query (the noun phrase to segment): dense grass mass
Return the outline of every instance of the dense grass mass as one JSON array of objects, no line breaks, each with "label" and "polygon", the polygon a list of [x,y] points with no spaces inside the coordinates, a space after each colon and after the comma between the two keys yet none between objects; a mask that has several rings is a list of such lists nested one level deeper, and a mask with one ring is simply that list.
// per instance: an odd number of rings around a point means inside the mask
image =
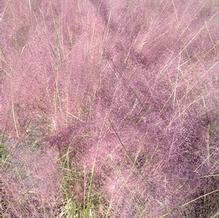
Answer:
[{"label": "dense grass mass", "polygon": [[60,217],[74,218],[78,217],[159,218],[163,217],[174,218],[215,218],[219,216],[219,51],[219,0],[213,0],[23,0],[0,0],[0,217]]}]

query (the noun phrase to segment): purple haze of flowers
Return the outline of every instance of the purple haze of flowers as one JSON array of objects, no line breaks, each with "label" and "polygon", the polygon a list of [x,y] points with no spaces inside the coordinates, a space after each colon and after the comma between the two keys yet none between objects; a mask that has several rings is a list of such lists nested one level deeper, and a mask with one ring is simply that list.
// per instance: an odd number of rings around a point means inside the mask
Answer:
[{"label": "purple haze of flowers", "polygon": [[[174,0],[170,1],[140,0],[127,1],[123,0],[31,0],[11,1],[1,0],[0,5],[0,126],[1,132],[9,137],[23,139],[27,133],[26,129],[29,124],[38,126],[43,130],[41,147],[50,146],[55,158],[57,150],[61,153],[70,151],[72,161],[76,163],[77,167],[88,172],[94,171],[97,191],[103,196],[110,208],[110,217],[186,217],[199,217],[203,210],[203,199],[210,196],[210,208],[207,217],[214,214],[218,211],[219,167],[218,161],[219,155],[219,67],[218,63],[219,57],[218,49],[219,35],[219,4],[217,0],[206,1],[198,0]],[[43,155],[40,160],[45,164],[45,171],[38,174],[35,169],[30,167],[32,173],[40,177],[35,179],[38,184],[37,192],[45,194],[45,187],[53,185],[50,180],[55,181],[51,194],[56,191],[59,177],[55,161],[48,165]],[[25,150],[25,154],[34,156],[20,161],[25,165],[35,165],[39,159]],[[14,193],[19,192],[21,183],[14,183],[10,186]],[[40,180],[46,181],[44,188]],[[49,171],[52,176],[45,176]],[[8,174],[5,181],[12,175]]]}]

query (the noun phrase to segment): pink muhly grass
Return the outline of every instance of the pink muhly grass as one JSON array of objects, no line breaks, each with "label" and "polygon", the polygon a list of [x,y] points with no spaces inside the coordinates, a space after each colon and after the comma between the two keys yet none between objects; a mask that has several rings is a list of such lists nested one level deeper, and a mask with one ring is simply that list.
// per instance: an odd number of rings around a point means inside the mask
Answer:
[{"label": "pink muhly grass", "polygon": [[[40,132],[39,141],[40,149],[46,149],[51,155],[44,155],[38,151],[34,153],[25,150],[25,154],[22,158],[22,144],[14,148],[24,168],[31,162],[35,165],[39,156],[40,163],[35,167],[31,165],[30,170],[34,175],[37,194],[46,199],[45,191],[49,186],[56,197],[59,177],[57,162],[57,148],[61,155],[68,152],[72,161],[77,168],[92,175],[94,190],[101,194],[107,206],[104,216],[115,217],[202,217],[214,216],[218,211],[219,191],[218,170],[219,120],[218,80],[219,4],[216,0],[206,2],[199,0],[184,1],[180,0],[166,1],[138,0],[133,1],[75,0],[65,0],[15,1],[0,1],[1,18],[0,25],[0,68],[1,72],[0,103],[0,124],[1,132],[14,140],[25,141],[29,136],[28,129],[32,126],[37,126]],[[9,169],[1,180],[8,185],[7,190],[12,190],[13,202],[21,185],[19,182],[7,182],[14,180]],[[41,217],[37,211],[38,215],[27,214],[31,217]],[[45,169],[38,174],[37,167]],[[54,160],[48,163],[49,156]]]}]

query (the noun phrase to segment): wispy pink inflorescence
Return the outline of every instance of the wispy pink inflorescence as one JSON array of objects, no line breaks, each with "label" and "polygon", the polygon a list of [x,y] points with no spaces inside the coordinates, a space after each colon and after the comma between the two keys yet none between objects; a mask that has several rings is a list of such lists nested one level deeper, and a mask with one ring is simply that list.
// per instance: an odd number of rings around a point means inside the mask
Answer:
[{"label": "wispy pink inflorescence", "polygon": [[[219,55],[218,51],[219,33],[219,4],[217,0],[206,1],[198,0],[174,0],[170,1],[146,0],[121,1],[117,0],[49,0],[17,1],[0,1],[0,68],[1,72],[0,103],[0,130],[9,136],[21,138],[26,136],[26,129],[30,122],[43,128],[42,147],[51,145],[51,151],[57,159],[54,148],[58,148],[61,154],[67,151],[78,168],[94,174],[98,185],[94,188],[101,194],[108,204],[110,217],[207,217],[216,213],[219,208],[218,180],[219,166],[218,162],[219,154],[219,97]],[[45,174],[48,174],[58,167],[52,163],[47,165],[45,156]],[[38,181],[38,192],[44,192],[47,185]],[[204,201],[208,197],[209,206],[207,210]],[[46,179],[46,175],[38,176]]]}]

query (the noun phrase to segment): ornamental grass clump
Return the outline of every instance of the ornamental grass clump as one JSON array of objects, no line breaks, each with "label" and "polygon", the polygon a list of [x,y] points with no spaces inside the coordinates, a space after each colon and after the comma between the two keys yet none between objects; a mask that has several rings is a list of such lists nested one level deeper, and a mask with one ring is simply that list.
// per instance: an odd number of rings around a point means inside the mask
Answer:
[{"label": "ornamental grass clump", "polygon": [[[219,33],[219,2],[215,0],[206,1],[198,0],[183,1],[179,0],[166,1],[154,0],[115,1],[93,0],[58,0],[4,1],[0,2],[1,19],[0,24],[0,125],[1,135],[5,135],[4,149],[7,153],[7,164],[2,167],[0,181],[2,185],[1,212],[5,217],[52,217],[147,217],[151,218],[164,217],[217,217],[219,209],[219,166],[218,162],[219,154],[219,55],[218,51]],[[21,175],[18,180],[12,175],[15,168]],[[45,194],[49,188],[50,195]]]}]

